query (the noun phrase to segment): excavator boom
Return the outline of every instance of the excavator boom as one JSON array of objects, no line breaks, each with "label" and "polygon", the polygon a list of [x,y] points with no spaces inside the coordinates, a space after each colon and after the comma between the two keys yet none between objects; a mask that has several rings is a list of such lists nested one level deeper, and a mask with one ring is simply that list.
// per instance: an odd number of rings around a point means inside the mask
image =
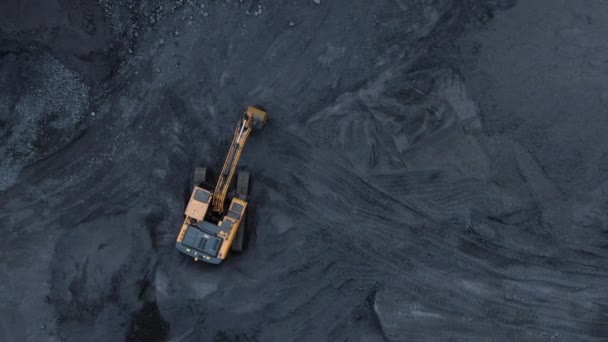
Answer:
[{"label": "excavator boom", "polygon": [[213,194],[212,210],[216,213],[223,213],[225,204],[226,197],[242,152],[248,137],[254,127],[262,127],[265,123],[267,119],[267,113],[259,108],[249,106],[236,127],[231,145],[227,157],[225,161]]},{"label": "excavator boom", "polygon": [[222,213],[224,210],[225,199],[228,191],[235,171],[246,141],[252,128],[253,117],[247,111],[243,117],[239,122],[235,130],[234,136],[227,156],[214,191],[213,200],[213,211],[217,213]]}]

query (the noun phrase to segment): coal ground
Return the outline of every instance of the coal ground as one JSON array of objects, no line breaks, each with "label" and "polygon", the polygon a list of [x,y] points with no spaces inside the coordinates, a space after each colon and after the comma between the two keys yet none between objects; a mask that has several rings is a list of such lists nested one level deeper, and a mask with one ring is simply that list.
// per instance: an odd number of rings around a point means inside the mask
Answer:
[{"label": "coal ground", "polygon": [[[1,0],[0,11],[0,341],[604,341],[608,339],[608,125],[608,2],[596,0],[461,0],[381,0],[261,1]],[[253,172],[247,250],[217,267],[193,262],[173,249],[195,166],[220,167],[235,123],[246,104],[261,103],[269,110],[270,125],[250,138],[242,162]]]}]

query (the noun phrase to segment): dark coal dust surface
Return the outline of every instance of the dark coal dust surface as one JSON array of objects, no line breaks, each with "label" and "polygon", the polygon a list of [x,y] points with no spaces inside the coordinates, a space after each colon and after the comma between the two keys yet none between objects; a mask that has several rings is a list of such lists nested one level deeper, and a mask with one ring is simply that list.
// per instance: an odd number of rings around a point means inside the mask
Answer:
[{"label": "dark coal dust surface", "polygon": [[[0,341],[607,341],[608,335],[608,2],[599,0],[283,0],[0,0]],[[195,166],[221,167],[235,125],[246,105],[261,104],[269,111],[269,125],[249,138],[241,163],[253,173],[245,253],[233,255],[219,266],[196,263],[174,249]]]}]

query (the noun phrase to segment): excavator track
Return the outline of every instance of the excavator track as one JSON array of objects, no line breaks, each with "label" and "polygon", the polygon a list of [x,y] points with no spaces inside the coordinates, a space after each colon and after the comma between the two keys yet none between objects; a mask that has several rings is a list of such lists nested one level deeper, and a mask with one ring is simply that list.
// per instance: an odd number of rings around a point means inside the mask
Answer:
[{"label": "excavator track", "polygon": [[206,182],[206,180],[207,168],[203,167],[197,167],[194,172],[193,178],[193,182],[195,186],[199,186]]},{"label": "excavator track", "polygon": [[[242,252],[244,248],[244,242],[246,233],[247,221],[247,212],[246,210],[241,220],[240,226],[234,239],[231,246],[231,251],[236,252]],[[248,197],[250,174],[248,171],[240,171],[237,176],[236,192],[236,196],[241,199],[246,201]]]}]

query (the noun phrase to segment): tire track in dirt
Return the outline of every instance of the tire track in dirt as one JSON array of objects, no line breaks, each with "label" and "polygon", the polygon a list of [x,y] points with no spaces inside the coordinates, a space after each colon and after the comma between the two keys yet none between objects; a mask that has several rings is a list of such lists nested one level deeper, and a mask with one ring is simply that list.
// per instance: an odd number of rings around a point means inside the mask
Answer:
[{"label": "tire track in dirt", "polygon": [[[429,292],[447,294],[433,300],[431,304],[437,307],[448,306],[461,308],[466,314],[479,319],[487,319],[494,324],[504,324],[511,328],[522,324],[533,325],[539,318],[539,314],[529,310],[529,303],[515,303],[496,300],[496,293],[502,291],[502,282],[512,278],[507,269],[491,271],[497,276],[497,281],[482,280],[485,286],[490,288],[485,296],[470,288],[459,286],[449,289],[433,286],[437,283],[450,283],[449,273],[479,274],[479,266],[489,270],[483,261],[467,254],[451,254],[451,250],[458,250],[458,246],[446,241],[457,241],[463,237],[465,233],[449,233],[427,229],[422,233],[422,237],[412,234],[412,222],[422,225],[426,223],[429,227],[439,224],[422,212],[414,210],[395,198],[384,194],[380,195],[378,190],[367,184],[349,170],[336,166],[340,164],[322,156],[324,152],[317,150],[307,156],[301,143],[294,148],[284,145],[278,148],[271,147],[272,151],[283,159],[290,157],[300,163],[317,166],[317,170],[302,165],[294,166],[295,162],[285,162],[292,175],[300,175],[303,183],[305,178],[313,189],[320,186],[311,185],[311,179],[322,184],[331,184],[332,191],[342,195],[350,200],[350,206],[356,208],[368,208],[378,215],[396,216],[395,223],[391,228],[390,222],[369,219],[370,215],[353,215],[352,211],[335,211],[338,206],[323,201],[321,196],[314,200],[306,199],[294,201],[297,206],[307,205],[307,210],[301,208],[301,221],[311,220],[311,215],[322,219],[313,220],[313,225],[319,226],[318,231],[330,237],[332,248],[337,248],[350,255],[360,255],[359,262],[383,265],[382,269],[396,279],[410,283],[408,289],[422,298]],[[440,250],[443,258],[451,261],[445,267],[458,265],[457,269],[447,270],[448,274],[434,270],[441,262],[434,261],[429,263],[433,268],[426,267],[417,259],[412,266],[411,257],[424,254],[426,250]],[[587,321],[587,317],[577,321],[557,314],[553,315],[547,308],[542,317],[571,322],[570,333],[577,333],[576,327]],[[450,189],[450,185],[438,185],[431,183],[427,186],[420,185],[421,192],[432,195],[434,190],[440,193]],[[396,241],[411,241],[415,240],[406,252],[389,247],[394,245]],[[430,242],[425,249],[417,246],[421,240]],[[444,203],[457,203],[466,197],[457,197]],[[405,230],[395,229],[400,222],[402,227],[409,227]],[[404,271],[410,272],[411,278],[402,276]],[[519,255],[515,260],[523,261],[526,257]],[[367,235],[373,235],[373,240],[366,240]],[[290,185],[285,183],[281,185],[287,190]],[[467,189],[466,179],[461,189]],[[580,280],[575,287],[582,288]],[[324,222],[323,217],[333,217]],[[404,214],[403,209],[411,211]],[[552,272],[551,279],[557,275]],[[531,250],[531,256],[536,254]],[[355,232],[353,226],[358,228]]]}]

